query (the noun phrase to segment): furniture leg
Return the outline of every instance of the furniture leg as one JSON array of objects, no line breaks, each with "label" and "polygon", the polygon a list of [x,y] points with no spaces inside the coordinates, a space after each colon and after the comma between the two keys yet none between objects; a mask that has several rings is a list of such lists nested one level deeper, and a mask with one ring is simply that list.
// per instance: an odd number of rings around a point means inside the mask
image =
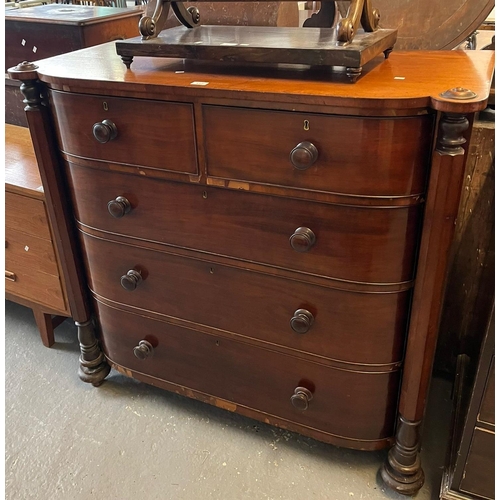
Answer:
[{"label": "furniture leg", "polygon": [[51,314],[44,313],[40,308],[34,308],[32,309],[37,327],[39,331],[42,342],[46,347],[51,347],[54,343],[54,328]]}]

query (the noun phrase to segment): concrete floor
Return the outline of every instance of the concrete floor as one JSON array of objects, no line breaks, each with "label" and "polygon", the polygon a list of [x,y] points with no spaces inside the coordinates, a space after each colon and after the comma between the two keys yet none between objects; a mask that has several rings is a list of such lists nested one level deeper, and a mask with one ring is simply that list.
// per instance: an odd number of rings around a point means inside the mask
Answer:
[{"label": "concrete floor", "polygon": [[[400,499],[405,498],[385,488],[377,474],[386,452],[360,452],[334,447],[192,400],[129,379],[113,371],[99,389],[80,381],[77,374],[79,352],[75,326],[68,319],[56,331],[56,344],[49,350],[40,341],[31,310],[6,301],[6,358],[6,388],[5,401],[6,423],[6,498],[10,500],[85,500],[101,498],[112,500],[201,500],[212,499],[231,500],[262,499],[283,500]],[[427,480],[424,487],[415,498],[419,500],[438,499],[440,481],[448,436],[448,425],[451,409],[449,383],[436,378],[433,383],[424,434],[422,458]]]}]

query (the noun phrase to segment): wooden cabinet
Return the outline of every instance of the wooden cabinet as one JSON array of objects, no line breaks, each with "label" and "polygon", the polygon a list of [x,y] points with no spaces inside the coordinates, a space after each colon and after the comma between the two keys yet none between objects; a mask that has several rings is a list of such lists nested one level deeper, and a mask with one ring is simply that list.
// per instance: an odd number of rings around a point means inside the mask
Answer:
[{"label": "wooden cabinet", "polygon": [[470,399],[461,400],[467,392],[462,390],[467,382],[468,366],[464,359],[460,359],[459,368],[457,376],[456,406],[450,451],[449,463],[444,474],[443,479],[440,498],[444,500],[459,499],[470,500],[495,498],[495,395],[494,312],[492,312],[484,339],[477,369],[474,374],[472,391]]},{"label": "wooden cabinet", "polygon": [[[37,156],[62,222],[76,228],[79,240],[66,241],[72,286],[87,286],[92,300],[79,303],[77,322],[82,350],[80,377],[98,386],[109,372],[109,365],[128,376],[334,444],[370,451],[393,445],[381,475],[391,487],[406,494],[416,493],[424,481],[418,456],[420,420],[424,410],[448,254],[460,193],[468,133],[474,112],[486,106],[493,63],[490,54],[435,53],[393,54],[387,61],[378,60],[354,86],[329,71],[309,73],[276,67],[238,68],[162,59],[135,58],[133,70],[126,70],[110,43],[100,47],[41,62],[39,69],[11,70],[11,76],[23,80],[27,88],[43,89],[47,107],[34,100],[27,112],[33,137],[49,145],[48,152]],[[458,84],[471,87],[478,96],[467,101],[438,97]],[[49,158],[58,158],[57,170],[49,163]],[[89,318],[96,317],[96,332]]]},{"label": "wooden cabinet", "polygon": [[6,124],[5,189],[5,284],[6,298],[30,307],[33,311],[44,346],[50,347],[54,342],[53,328],[65,317],[71,316],[67,294],[51,227],[48,218],[44,193],[28,129]]}]

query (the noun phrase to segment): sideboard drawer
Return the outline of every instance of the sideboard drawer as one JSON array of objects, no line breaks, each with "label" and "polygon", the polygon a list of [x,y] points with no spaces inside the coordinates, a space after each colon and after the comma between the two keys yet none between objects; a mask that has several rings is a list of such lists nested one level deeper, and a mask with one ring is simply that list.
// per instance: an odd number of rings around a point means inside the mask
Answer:
[{"label": "sideboard drawer", "polygon": [[5,288],[7,292],[23,298],[49,307],[58,310],[66,310],[65,302],[53,245],[51,241],[41,238],[6,227],[5,274]]},{"label": "sideboard drawer", "polygon": [[45,239],[50,240],[51,236],[47,217],[43,201],[13,193],[5,192],[5,224],[6,228],[10,228],[34,236]]},{"label": "sideboard drawer", "polygon": [[[99,296],[141,310],[147,310],[263,341],[270,345],[284,346],[297,351],[314,354],[320,357],[361,364],[380,365],[401,362],[410,300],[410,290],[394,293],[360,293],[323,287],[194,259],[105,240],[81,233],[91,290]],[[141,274],[138,282],[127,276],[128,271]]]},{"label": "sideboard drawer", "polygon": [[198,173],[194,129],[193,108],[192,104],[99,96],[92,96],[52,91],[50,95],[55,107],[55,119],[62,149],[66,153],[74,156],[148,168],[194,174]]},{"label": "sideboard drawer", "polygon": [[[413,279],[414,261],[421,211],[420,205],[394,208],[353,207],[310,202],[179,183],[168,182],[70,165],[69,172],[77,219],[83,224],[106,231],[289,269],[356,282],[398,283]],[[119,219],[108,214],[108,202],[124,196],[129,201],[131,210]],[[291,240],[299,251],[292,249]]]},{"label": "sideboard drawer", "polygon": [[429,161],[434,117],[429,115],[401,118],[379,118],[347,117],[306,113],[259,110],[205,105],[203,109],[207,170],[209,176],[347,194],[378,196],[407,196],[424,193]]},{"label": "sideboard drawer", "polygon": [[[354,372],[336,369],[216,336],[208,335],[110,308],[96,302],[104,351],[110,360],[124,367],[228,401],[251,408],[338,436],[369,441],[390,437],[393,432],[398,387],[400,372]],[[300,411],[291,404],[290,399],[297,386],[304,386],[312,392],[313,396],[306,411]],[[141,340],[147,340],[154,348],[153,353],[145,359],[138,359],[133,352]]]}]

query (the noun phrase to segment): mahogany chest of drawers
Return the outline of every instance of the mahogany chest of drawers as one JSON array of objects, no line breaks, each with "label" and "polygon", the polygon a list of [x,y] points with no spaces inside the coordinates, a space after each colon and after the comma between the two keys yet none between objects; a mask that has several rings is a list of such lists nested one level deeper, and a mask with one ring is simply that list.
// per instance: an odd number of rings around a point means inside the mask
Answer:
[{"label": "mahogany chest of drawers", "polygon": [[[385,482],[402,493],[415,493],[424,482],[418,456],[418,428],[425,405],[448,249],[460,195],[466,140],[474,112],[486,106],[493,63],[491,54],[437,53],[394,54],[387,60],[376,60],[355,86],[344,81],[342,75],[284,67],[238,68],[175,60],[136,58],[133,70],[126,70],[110,44],[9,70],[12,77],[24,80],[28,106],[27,117],[35,141],[51,146],[37,155],[62,222],[73,226],[78,237],[61,243],[67,259],[75,263],[69,286],[88,288],[80,304],[76,318],[82,350],[80,377],[98,386],[112,367],[137,379],[334,444],[370,451],[393,445],[382,472]],[[443,97],[438,94],[460,85],[475,92],[465,100]],[[47,94],[46,106],[40,106],[40,86]],[[48,158],[60,161],[57,170],[49,165]],[[95,315],[96,332],[90,318]]]}]

